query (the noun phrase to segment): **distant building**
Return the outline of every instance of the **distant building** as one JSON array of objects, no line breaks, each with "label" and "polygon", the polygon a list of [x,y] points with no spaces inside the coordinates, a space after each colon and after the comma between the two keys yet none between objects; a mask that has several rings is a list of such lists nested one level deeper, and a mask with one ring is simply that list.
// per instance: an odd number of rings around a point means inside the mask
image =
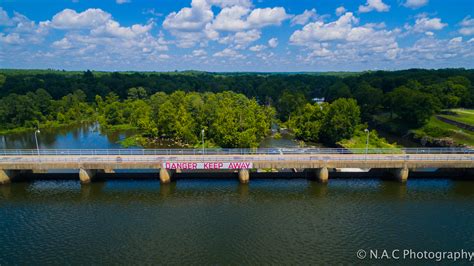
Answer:
[{"label": "distant building", "polygon": [[312,101],[318,104],[321,104],[325,102],[325,98],[323,97],[319,98],[315,98],[311,99],[314,100]]}]

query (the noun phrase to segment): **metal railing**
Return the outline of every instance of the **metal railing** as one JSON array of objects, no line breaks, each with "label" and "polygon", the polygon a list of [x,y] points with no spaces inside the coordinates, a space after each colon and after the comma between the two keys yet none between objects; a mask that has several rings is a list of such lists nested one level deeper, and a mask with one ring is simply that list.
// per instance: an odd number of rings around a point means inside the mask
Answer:
[{"label": "metal railing", "polygon": [[[114,163],[118,164],[125,163],[152,163],[173,162],[199,162],[204,161],[197,157],[129,157],[117,159],[118,158],[96,157],[92,158],[88,157],[40,157],[34,156],[32,157],[8,157],[0,158],[0,164],[5,163],[11,164],[12,163],[34,163],[38,162],[45,163]],[[403,161],[407,162],[412,161],[447,161],[470,162],[474,163],[474,155],[468,155],[434,156],[394,156],[390,155],[382,156],[374,156],[368,157],[360,155],[354,156],[344,156],[328,157],[324,156],[318,157],[306,157],[298,158],[297,161],[354,161],[364,161],[368,162],[381,161]],[[280,157],[257,157],[235,158],[226,158],[212,157],[204,159],[207,162],[221,162],[244,161],[251,161],[253,162],[266,161],[278,162],[293,161],[296,159],[285,160]]]},{"label": "metal railing", "polygon": [[152,163],[175,162],[228,162],[243,161],[260,162],[264,161],[268,162],[321,161],[364,161],[368,162],[381,161],[402,161],[406,162],[415,161],[446,161],[469,162],[474,165],[474,154],[471,153],[467,154],[373,154],[369,155],[361,154],[345,154],[341,155],[325,154],[311,154],[300,156],[284,156],[247,155],[243,156],[237,155],[231,156],[209,155],[204,156],[181,155],[136,156],[122,156],[118,155],[112,156],[96,156],[90,155],[72,156],[0,156],[0,164],[43,163],[112,163],[116,164],[127,163]]},{"label": "metal railing", "polygon": [[[364,148],[356,149],[334,148],[272,148],[242,149],[239,148],[235,149],[143,149],[39,149],[39,156],[96,156],[100,155],[104,156],[109,155],[115,156],[166,155],[257,155],[298,155],[329,154],[365,154],[366,150]],[[384,149],[368,149],[367,154],[474,154],[474,149],[468,148],[406,148]],[[34,149],[4,149],[0,151],[0,156],[38,156],[38,150]]]}]

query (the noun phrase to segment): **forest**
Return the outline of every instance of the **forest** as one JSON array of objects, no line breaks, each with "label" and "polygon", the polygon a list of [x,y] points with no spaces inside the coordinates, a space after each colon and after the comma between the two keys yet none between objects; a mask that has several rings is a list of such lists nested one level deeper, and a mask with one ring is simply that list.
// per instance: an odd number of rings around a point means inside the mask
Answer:
[{"label": "forest", "polygon": [[[54,126],[90,120],[99,121],[102,127],[111,129],[129,126],[139,128],[147,138],[169,137],[191,145],[198,143],[203,129],[208,133],[210,146],[229,147],[254,147],[264,137],[269,134],[274,123],[289,127],[299,139],[332,145],[357,135],[368,126],[404,136],[408,130],[425,129],[423,134],[429,134],[440,129],[426,126],[432,117],[446,109],[474,107],[474,70],[456,69],[425,70],[420,69],[350,73],[214,73],[190,71],[184,72],[74,72],[50,70],[0,70],[0,131],[5,132],[10,130]],[[325,97],[325,103],[315,103],[312,99]]]}]

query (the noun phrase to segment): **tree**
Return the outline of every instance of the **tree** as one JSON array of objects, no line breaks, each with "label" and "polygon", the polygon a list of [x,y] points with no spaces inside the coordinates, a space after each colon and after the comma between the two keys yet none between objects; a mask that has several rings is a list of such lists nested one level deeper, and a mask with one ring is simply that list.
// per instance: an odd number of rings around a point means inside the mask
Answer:
[{"label": "tree", "polygon": [[147,93],[145,88],[141,87],[135,88],[135,87],[128,89],[128,99],[135,100],[141,99],[145,99],[147,97]]},{"label": "tree", "polygon": [[343,139],[347,139],[351,138],[360,122],[360,109],[355,99],[350,99],[340,98],[335,101],[328,106],[328,109],[323,121],[322,125],[323,129],[321,132],[321,138],[324,142],[332,145],[333,144]]},{"label": "tree", "polygon": [[296,137],[304,140],[309,141],[318,142],[323,120],[324,118],[327,104],[320,105],[315,103],[316,104],[310,104],[308,103],[301,108],[296,111],[292,116],[293,118],[290,122],[290,127],[293,131]]},{"label": "tree", "polygon": [[277,107],[279,114],[280,119],[284,121],[285,121],[290,119],[290,114],[295,111],[299,107],[304,105],[307,101],[303,93],[299,92],[290,92],[289,90],[285,90],[280,97],[278,103]]},{"label": "tree", "polygon": [[325,96],[327,101],[331,102],[339,98],[352,98],[352,95],[349,87],[342,81],[337,81],[337,82],[330,86],[327,91]]},{"label": "tree", "polygon": [[416,126],[420,126],[426,123],[432,115],[440,110],[441,104],[438,99],[430,94],[410,89],[406,87],[402,86],[389,93],[388,97],[391,107],[395,114],[397,114],[399,120]]},{"label": "tree", "polygon": [[379,112],[383,103],[383,91],[380,89],[372,87],[371,85],[364,81],[357,88],[354,93],[354,97],[355,97],[361,109],[361,115],[364,121],[369,120],[371,116]]}]

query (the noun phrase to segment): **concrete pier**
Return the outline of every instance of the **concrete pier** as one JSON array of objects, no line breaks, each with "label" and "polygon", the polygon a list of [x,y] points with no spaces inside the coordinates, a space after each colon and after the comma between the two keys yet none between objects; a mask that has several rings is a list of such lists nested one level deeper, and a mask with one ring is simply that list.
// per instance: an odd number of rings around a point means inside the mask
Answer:
[{"label": "concrete pier", "polygon": [[407,167],[403,167],[405,168],[395,169],[393,170],[393,174],[397,181],[399,181],[401,183],[405,183],[407,181],[409,173],[409,169]]},{"label": "concrete pier", "polygon": [[327,166],[322,168],[316,169],[316,178],[318,182],[323,183],[327,183],[328,181],[329,175]]},{"label": "concrete pier", "polygon": [[7,184],[11,183],[12,179],[21,171],[10,170],[0,169],[0,185],[3,184]]},{"label": "concrete pier", "polygon": [[97,170],[80,168],[79,171],[79,178],[81,182],[81,184],[87,184],[91,183],[92,179],[94,178],[98,171]]},{"label": "concrete pier", "polygon": [[163,184],[167,184],[171,182],[171,180],[173,173],[171,170],[163,168],[161,168],[159,174],[160,182]]},{"label": "concrete pier", "polygon": [[240,183],[243,184],[247,184],[249,182],[250,176],[249,178],[249,173],[248,169],[242,169],[240,170],[239,170],[238,174]]}]

